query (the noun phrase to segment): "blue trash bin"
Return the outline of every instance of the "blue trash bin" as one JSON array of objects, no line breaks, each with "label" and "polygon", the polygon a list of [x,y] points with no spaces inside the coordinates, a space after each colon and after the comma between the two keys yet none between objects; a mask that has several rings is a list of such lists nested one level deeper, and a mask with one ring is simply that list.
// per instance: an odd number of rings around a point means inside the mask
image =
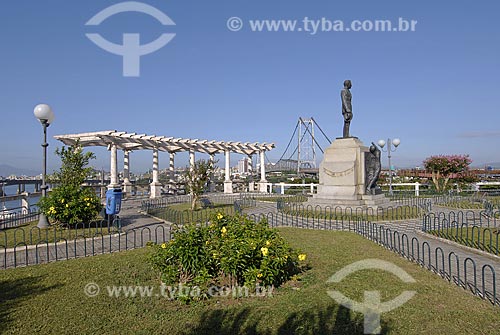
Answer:
[{"label": "blue trash bin", "polygon": [[111,189],[106,191],[106,214],[111,215],[115,215],[119,213],[121,209],[122,193],[122,192],[121,188],[114,188],[116,189]]}]

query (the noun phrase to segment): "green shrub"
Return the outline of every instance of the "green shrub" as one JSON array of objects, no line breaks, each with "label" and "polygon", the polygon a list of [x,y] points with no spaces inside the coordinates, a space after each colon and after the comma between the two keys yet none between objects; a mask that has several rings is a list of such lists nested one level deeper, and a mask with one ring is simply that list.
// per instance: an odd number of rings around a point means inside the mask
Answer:
[{"label": "green shrub", "polygon": [[211,286],[245,286],[253,289],[256,285],[263,286],[278,286],[300,272],[299,262],[306,259],[306,254],[300,254],[291,248],[285,239],[280,236],[277,230],[269,228],[266,221],[255,222],[244,216],[228,216],[219,213],[211,215],[208,226],[198,226],[191,224],[177,229],[172,240],[167,243],[152,245],[153,251],[148,258],[154,269],[160,273],[161,281],[166,285],[175,285],[198,286],[203,293]]},{"label": "green shrub", "polygon": [[99,199],[91,188],[84,188],[72,186],[59,186],[49,193],[48,197],[42,197],[39,202],[38,205],[41,211],[47,215],[51,222],[61,224],[67,224],[88,223],[96,218],[102,207]]},{"label": "green shrub", "polygon": [[88,167],[89,161],[95,158],[94,154],[90,152],[84,153],[81,146],[78,142],[72,146],[64,147],[56,150],[56,154],[61,158],[61,167],[59,171],[55,172],[49,178],[51,182],[58,185],[45,197],[41,197],[38,205],[41,211],[54,223],[71,225],[81,223],[88,223],[97,217],[102,207],[100,200],[95,193],[92,188],[84,188],[81,186],[84,182],[86,177],[92,172],[92,168]]}]

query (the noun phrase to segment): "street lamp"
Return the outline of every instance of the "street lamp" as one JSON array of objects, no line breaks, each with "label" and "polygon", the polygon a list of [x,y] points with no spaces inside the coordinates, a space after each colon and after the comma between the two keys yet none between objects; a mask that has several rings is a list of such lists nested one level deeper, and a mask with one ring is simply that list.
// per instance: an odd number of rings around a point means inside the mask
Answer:
[{"label": "street lamp", "polygon": [[[388,139],[387,142],[385,140],[380,140],[376,143],[380,146],[381,150],[388,153],[389,174],[389,193],[392,197],[393,193],[392,184],[392,175],[391,156],[391,152],[395,152],[400,143],[400,139],[396,138],[394,139]],[[384,150],[384,147],[386,144],[387,143],[387,148],[388,149]],[[391,148],[393,144],[394,148]]]},{"label": "street lamp", "polygon": [[[47,193],[46,177],[47,157],[47,149],[48,145],[47,140],[47,128],[53,121],[55,116],[53,112],[50,107],[46,104],[40,104],[35,107],[34,112],[35,117],[39,120],[42,125],[43,129],[43,142],[41,146],[43,147],[43,161],[42,184],[41,188],[42,192],[42,197],[46,197]],[[44,213],[40,213],[39,217],[38,228],[45,228],[50,227],[46,216]]]}]

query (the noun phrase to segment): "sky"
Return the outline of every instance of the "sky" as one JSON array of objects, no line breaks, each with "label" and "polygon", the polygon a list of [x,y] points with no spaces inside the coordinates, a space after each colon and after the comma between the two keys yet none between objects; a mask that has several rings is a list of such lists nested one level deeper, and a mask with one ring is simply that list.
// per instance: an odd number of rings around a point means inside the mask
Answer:
[{"label": "sky", "polygon": [[[121,1],[95,0],[3,0],[0,9],[1,62],[0,93],[1,100],[0,163],[41,171],[42,151],[42,128],[33,115],[33,107],[40,103],[50,104],[56,116],[49,128],[48,172],[58,167],[59,162],[53,151],[62,145],[52,135],[108,130],[113,130],[197,139],[275,143],[276,148],[266,155],[272,161],[280,158],[289,141],[299,117],[313,117],[331,139],[342,136],[343,123],[340,94],[345,79],[352,80],[353,114],[351,133],[367,145],[380,139],[399,138],[402,143],[391,156],[394,167],[418,167],[427,156],[443,154],[469,154],[475,167],[500,161],[500,26],[498,22],[500,4],[497,0],[447,1],[359,0],[355,1],[239,0],[198,1],[192,0],[142,0],[167,15],[176,25],[162,25],[156,17],[138,12],[123,12],[108,17],[99,25],[85,25],[89,20],[102,10]],[[390,20],[396,25],[400,19],[417,21],[414,31],[311,31],[311,26],[300,31],[252,31],[254,20],[297,20],[301,25],[305,19],[320,23],[342,21],[347,27],[355,20]],[[87,38],[88,33],[98,34],[112,43],[123,44],[123,33],[139,33],[141,45],[152,42],[165,33],[176,34],[171,41],[158,50],[139,57],[140,76],[123,76],[123,57],[104,50]],[[149,170],[152,164],[152,151],[131,153],[131,171],[138,172]],[[91,165],[109,170],[109,152],[104,148],[91,148],[98,158]],[[187,165],[187,152],[176,156],[176,165]],[[160,153],[160,168],[168,167],[168,153]],[[234,17],[241,19],[242,27],[234,26]],[[232,155],[232,166],[242,156]],[[385,153],[382,164],[388,164]]]}]

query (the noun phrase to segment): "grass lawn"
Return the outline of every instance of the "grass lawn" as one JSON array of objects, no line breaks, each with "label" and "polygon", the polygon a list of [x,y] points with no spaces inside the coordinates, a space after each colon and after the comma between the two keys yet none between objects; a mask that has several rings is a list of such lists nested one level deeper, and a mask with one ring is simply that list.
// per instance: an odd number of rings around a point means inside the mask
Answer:
[{"label": "grass lawn", "polygon": [[174,204],[164,208],[151,209],[147,212],[154,216],[173,223],[180,224],[184,224],[192,222],[202,222],[207,221],[211,214],[216,213],[224,213],[230,215],[235,214],[234,205],[232,204],[214,204],[212,208],[198,208],[192,212],[190,203],[182,203],[180,204]]},{"label": "grass lawn", "polygon": [[360,218],[369,221],[396,221],[406,219],[412,219],[421,217],[425,212],[422,210],[413,206],[404,206],[392,207],[378,211],[368,211],[354,208],[350,209],[331,208],[319,210],[312,209],[305,207],[296,209],[292,206],[279,210],[282,212],[289,215],[302,217],[313,218],[328,220],[346,220]]},{"label": "grass lawn", "polygon": [[[202,208],[199,204],[197,207],[194,212],[200,212],[212,210],[217,211],[219,211],[226,208],[232,208],[234,204],[219,204],[215,203],[212,208]],[[168,205],[168,208],[178,211],[187,211],[191,212],[191,203],[178,203],[180,204],[176,204]]]},{"label": "grass lawn", "polygon": [[459,209],[463,209],[480,210],[484,209],[484,207],[483,203],[479,202],[475,202],[468,200],[461,200],[459,201],[452,201],[440,204],[439,205],[439,206],[448,208]]},{"label": "grass lawn", "polygon": [[[385,334],[498,334],[500,327],[500,309],[408,261],[357,235],[345,232],[317,231],[282,228],[281,232],[294,246],[307,254],[310,270],[303,274],[300,281],[290,282],[274,292],[273,297],[240,299],[220,298],[186,305],[159,297],[140,298],[110,297],[106,292],[106,285],[148,285],[158,287],[158,279],[145,261],[148,248],[119,253],[15,269],[0,271],[0,333],[13,334],[269,334],[363,334],[363,316],[338,305],[327,294],[327,290],[337,290],[356,301],[362,301],[364,291],[381,290],[382,301],[391,300],[406,290],[417,291],[416,295],[404,305],[392,311],[382,314],[381,323]],[[352,274],[339,283],[326,283],[327,279],[346,265],[369,258],[382,259],[393,263],[408,272],[417,282],[409,284],[402,282],[390,273],[378,270],[363,270]],[[84,287],[89,281],[101,286],[101,294],[93,298],[84,295]]]},{"label": "grass lawn", "polygon": [[275,195],[277,196],[272,196],[262,197],[256,196],[254,199],[257,201],[269,202],[273,202],[284,201],[288,203],[293,202],[302,203],[300,202],[305,202],[309,199],[308,198],[307,196],[293,196],[289,197],[280,195]]},{"label": "grass lawn", "polygon": [[77,238],[90,237],[113,234],[117,232],[116,227],[111,227],[108,229],[106,221],[85,228],[81,225],[78,225],[74,228],[61,228],[57,226],[52,226],[46,229],[40,229],[37,227],[38,221],[34,221],[16,227],[0,230],[0,247],[12,248],[16,245],[34,245],[42,241],[47,241],[50,243],[64,239],[71,241]]},{"label": "grass lawn", "polygon": [[428,231],[427,233],[446,239],[456,242],[463,245],[496,254],[500,253],[500,228],[465,227],[463,228],[452,228]]}]

